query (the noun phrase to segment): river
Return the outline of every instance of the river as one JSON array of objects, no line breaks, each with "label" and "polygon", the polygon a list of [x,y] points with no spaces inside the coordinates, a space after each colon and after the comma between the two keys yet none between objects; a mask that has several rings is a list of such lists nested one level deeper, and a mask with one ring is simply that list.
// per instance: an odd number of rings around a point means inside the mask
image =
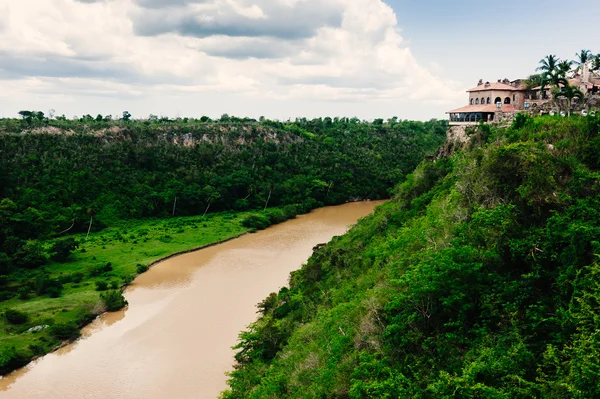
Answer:
[{"label": "river", "polygon": [[361,217],[371,213],[380,200],[322,208],[262,231],[211,247],[165,260],[138,277],[124,292],[130,306],[121,311],[102,315],[82,331],[82,339],[36,361],[0,380],[0,398],[33,399],[176,398],[215,399],[226,387],[226,372],[231,370],[234,362],[232,346],[236,344],[239,332],[256,319],[256,304],[286,284],[290,272],[299,268],[310,256],[315,245],[329,241],[333,236],[342,234]]}]

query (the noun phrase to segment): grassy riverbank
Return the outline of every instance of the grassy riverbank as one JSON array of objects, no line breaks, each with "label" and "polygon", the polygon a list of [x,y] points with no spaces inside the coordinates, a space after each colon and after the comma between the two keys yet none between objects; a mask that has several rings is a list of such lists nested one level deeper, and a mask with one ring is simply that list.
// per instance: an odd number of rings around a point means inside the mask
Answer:
[{"label": "grassy riverbank", "polygon": [[[137,274],[147,270],[148,266],[171,255],[211,245],[295,216],[296,207],[291,206],[283,210],[271,209],[266,212],[223,213],[201,216],[128,221],[89,235],[86,240],[85,234],[73,235],[79,246],[64,263],[51,262],[41,270],[28,270],[12,276],[3,289],[15,289],[19,286],[22,294],[2,302],[0,310],[6,317],[0,317],[0,372],[4,374],[25,364],[34,357],[48,353],[64,340],[77,338],[79,328],[107,309],[99,296],[105,292],[115,291],[131,282]],[[22,322],[9,322],[6,311],[13,311],[26,316]],[[29,329],[40,326],[45,326],[36,332]],[[59,291],[48,289],[57,285],[61,287]],[[49,241],[44,244],[48,247],[54,243]],[[30,291],[25,295],[24,289],[25,286]]]}]

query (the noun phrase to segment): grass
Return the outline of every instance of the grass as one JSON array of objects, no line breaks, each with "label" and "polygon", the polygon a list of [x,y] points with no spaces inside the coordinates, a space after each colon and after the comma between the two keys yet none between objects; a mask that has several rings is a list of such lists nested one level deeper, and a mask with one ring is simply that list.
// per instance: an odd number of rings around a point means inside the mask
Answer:
[{"label": "grass", "polygon": [[[131,282],[137,273],[139,264],[147,266],[170,255],[203,247],[235,237],[252,230],[242,226],[242,221],[250,212],[213,214],[204,218],[196,216],[121,222],[117,225],[89,235],[87,240],[84,234],[73,236],[79,243],[79,248],[63,263],[50,262],[42,272],[51,279],[64,281],[61,295],[56,298],[44,295],[23,299],[16,297],[0,303],[2,315],[7,308],[27,313],[28,319],[24,324],[15,325],[8,323],[5,317],[0,317],[0,359],[4,372],[21,366],[33,357],[47,353],[62,342],[53,336],[49,327],[36,332],[27,332],[30,327],[74,323],[81,326],[87,323],[104,310],[96,283],[104,281],[114,288],[119,288]],[[22,284],[36,278],[34,273],[41,275],[39,271],[26,271],[11,277],[11,284]],[[92,271],[109,263],[111,270],[98,274]],[[16,353],[21,354],[21,359],[11,363],[6,359]],[[49,247],[53,244],[49,241],[45,244]]]}]

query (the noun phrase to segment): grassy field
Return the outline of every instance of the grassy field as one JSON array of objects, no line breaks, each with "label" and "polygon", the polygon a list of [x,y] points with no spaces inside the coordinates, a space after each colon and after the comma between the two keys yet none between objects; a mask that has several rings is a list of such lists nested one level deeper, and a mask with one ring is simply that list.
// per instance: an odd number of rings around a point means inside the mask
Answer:
[{"label": "grassy field", "polygon": [[[222,213],[204,217],[180,217],[156,220],[130,221],[90,234],[86,241],[85,235],[74,236],[80,247],[63,263],[51,262],[41,270],[26,272],[16,278],[42,284],[43,280],[60,281],[63,286],[59,296],[54,298],[47,294],[38,296],[32,295],[28,298],[16,297],[0,303],[0,311],[4,314],[9,309],[27,314],[27,320],[21,324],[9,323],[6,317],[0,317],[0,370],[5,373],[26,363],[33,357],[47,353],[61,343],[61,333],[56,331],[56,326],[75,326],[80,327],[105,310],[100,294],[107,289],[116,290],[131,282],[136,275],[146,270],[149,265],[170,255],[202,247],[238,236],[251,230],[242,226],[242,222],[250,213]],[[36,331],[27,331],[35,326],[49,326]]]}]

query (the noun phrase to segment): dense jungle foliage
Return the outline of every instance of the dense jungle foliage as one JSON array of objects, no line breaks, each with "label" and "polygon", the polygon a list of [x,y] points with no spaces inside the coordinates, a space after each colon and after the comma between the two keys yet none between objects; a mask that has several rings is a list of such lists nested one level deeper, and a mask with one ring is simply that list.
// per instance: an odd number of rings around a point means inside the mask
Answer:
[{"label": "dense jungle foliage", "polygon": [[531,118],[519,115],[512,127],[495,129],[483,124],[471,134],[470,143],[449,157],[425,161],[397,189],[392,200],[358,223],[348,234],[319,247],[304,267],[290,276],[290,286],[259,303],[260,319],[240,335],[236,362],[225,398],[600,398],[600,264],[600,118]]},{"label": "dense jungle foliage", "polygon": [[434,151],[444,139],[446,123],[441,121],[419,122],[380,120],[369,123],[347,118],[304,120],[284,123],[265,120],[260,122],[223,116],[219,121],[182,119],[174,120],[153,118],[134,122],[126,112],[120,120],[88,116],[75,120],[45,118],[42,112],[22,111],[23,119],[0,119],[0,276],[16,268],[35,268],[44,263],[46,255],[38,240],[78,232],[101,228],[121,219],[171,216],[201,215],[207,212],[233,210],[241,211],[300,203],[304,211],[326,204],[336,204],[357,199],[379,199],[389,197],[391,187],[413,169],[425,155]]},{"label": "dense jungle foliage", "polygon": [[134,122],[128,112],[120,119],[86,116],[77,120],[47,118],[40,112],[22,111],[22,119],[0,119],[0,375],[24,365],[33,357],[45,354],[65,340],[77,337],[80,327],[105,310],[115,310],[127,305],[120,289],[154,262],[172,254],[205,246],[278,223],[324,204],[335,204],[357,199],[389,198],[394,182],[401,180],[428,154],[432,154],[445,138],[446,122],[399,122],[395,119],[364,122],[354,119],[334,119],[300,120],[285,123],[223,117],[219,121],[157,118]]}]

